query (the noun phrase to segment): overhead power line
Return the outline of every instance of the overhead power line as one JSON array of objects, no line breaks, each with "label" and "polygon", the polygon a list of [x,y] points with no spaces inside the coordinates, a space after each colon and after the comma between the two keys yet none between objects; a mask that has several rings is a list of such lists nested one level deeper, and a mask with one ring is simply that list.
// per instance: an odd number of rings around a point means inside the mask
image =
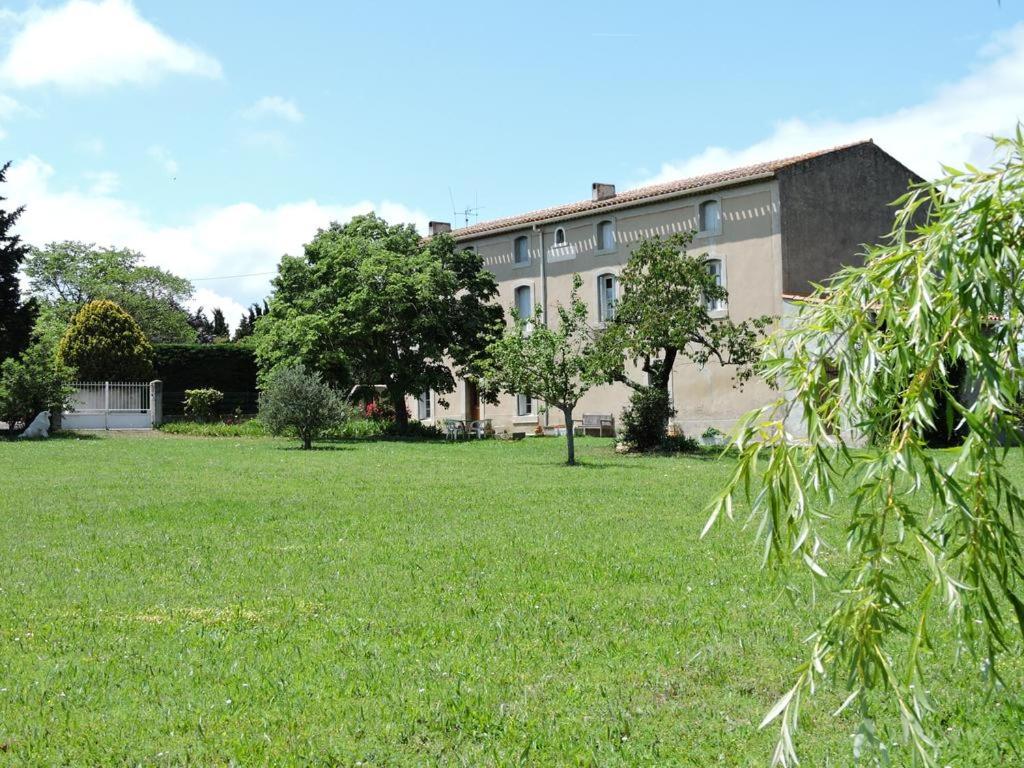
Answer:
[{"label": "overhead power line", "polygon": [[246,277],[263,276],[276,274],[275,270],[274,271],[261,272],[223,276],[194,278],[187,278],[191,282],[210,281],[242,278]]}]

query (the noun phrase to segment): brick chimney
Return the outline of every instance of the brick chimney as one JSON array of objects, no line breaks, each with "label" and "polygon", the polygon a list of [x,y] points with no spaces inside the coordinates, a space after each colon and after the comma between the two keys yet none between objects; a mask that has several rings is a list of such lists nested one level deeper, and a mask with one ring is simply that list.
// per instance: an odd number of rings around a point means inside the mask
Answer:
[{"label": "brick chimney", "polygon": [[430,221],[428,225],[429,235],[432,236],[451,232],[452,228],[451,224],[447,222],[434,221]]},{"label": "brick chimney", "polygon": [[592,184],[592,201],[600,201],[609,199],[615,197],[616,193],[615,186],[616,185],[596,182]]}]

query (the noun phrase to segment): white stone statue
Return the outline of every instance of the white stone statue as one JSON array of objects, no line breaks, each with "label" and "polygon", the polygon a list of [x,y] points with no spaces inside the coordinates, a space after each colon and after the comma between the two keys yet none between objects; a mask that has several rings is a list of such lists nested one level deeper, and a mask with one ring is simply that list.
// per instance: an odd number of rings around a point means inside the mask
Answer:
[{"label": "white stone statue", "polygon": [[19,436],[19,438],[48,438],[50,423],[50,415],[48,411],[41,411],[28,426]]}]

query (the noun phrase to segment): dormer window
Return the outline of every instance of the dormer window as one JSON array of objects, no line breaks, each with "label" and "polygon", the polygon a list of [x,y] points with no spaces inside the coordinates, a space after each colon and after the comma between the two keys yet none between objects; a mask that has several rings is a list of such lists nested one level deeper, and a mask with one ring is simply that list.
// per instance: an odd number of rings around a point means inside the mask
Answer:
[{"label": "dormer window", "polygon": [[698,225],[700,234],[718,234],[721,230],[721,221],[720,202],[717,200],[707,200],[700,204],[699,208]]}]

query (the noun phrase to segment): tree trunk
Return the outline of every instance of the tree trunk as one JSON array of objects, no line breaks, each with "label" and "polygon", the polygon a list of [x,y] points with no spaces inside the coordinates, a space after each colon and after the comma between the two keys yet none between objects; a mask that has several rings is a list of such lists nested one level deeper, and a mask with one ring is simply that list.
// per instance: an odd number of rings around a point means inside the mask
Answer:
[{"label": "tree trunk", "polygon": [[405,404],[405,393],[396,389],[389,389],[389,394],[395,413],[395,420],[396,428],[399,433],[406,433],[408,426],[408,414]]},{"label": "tree trunk", "polygon": [[572,409],[563,407],[562,410],[564,417],[566,429],[567,447],[568,457],[567,464],[571,466],[575,465],[574,434],[572,415]]},{"label": "tree trunk", "polygon": [[308,435],[302,435],[302,443],[303,441],[302,450],[310,450],[312,446],[312,436]]},{"label": "tree trunk", "polygon": [[665,391],[668,392],[671,375],[677,355],[677,349],[674,347],[666,347],[665,352],[665,356],[655,378],[652,384]]}]

